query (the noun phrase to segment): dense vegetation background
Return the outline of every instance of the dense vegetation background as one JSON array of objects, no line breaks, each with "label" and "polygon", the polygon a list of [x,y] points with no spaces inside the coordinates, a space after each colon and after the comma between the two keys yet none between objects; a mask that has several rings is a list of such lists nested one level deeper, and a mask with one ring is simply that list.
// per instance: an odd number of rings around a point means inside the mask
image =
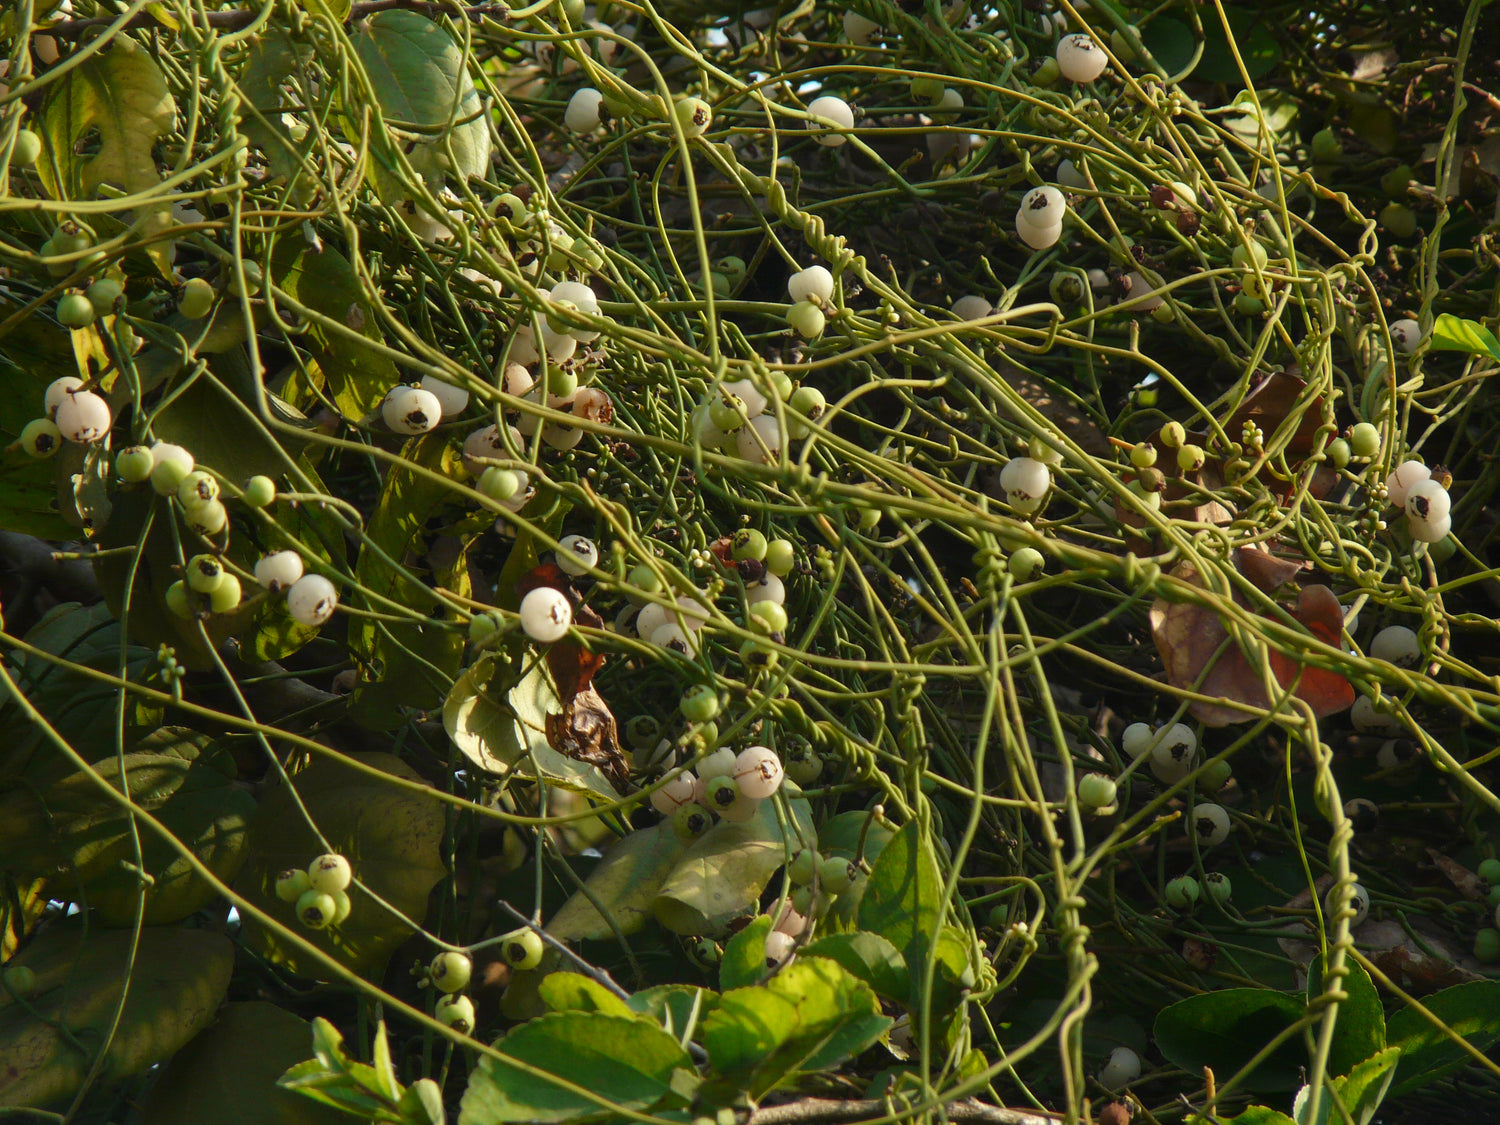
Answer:
[{"label": "dense vegetation background", "polygon": [[1321,1122],[1480,1120],[1500,1099],[1500,822],[1496,439],[1500,15],[1484,2],[1337,2],[680,3],[18,0],[0,14],[0,598],[0,1117],[43,1121],[772,1122],[859,1120]]}]

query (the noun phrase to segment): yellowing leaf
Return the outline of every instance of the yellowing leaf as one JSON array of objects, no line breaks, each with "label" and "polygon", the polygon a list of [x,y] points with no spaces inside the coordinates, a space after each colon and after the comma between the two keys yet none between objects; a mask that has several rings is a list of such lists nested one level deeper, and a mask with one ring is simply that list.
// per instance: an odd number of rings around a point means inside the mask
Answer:
[{"label": "yellowing leaf", "polygon": [[[173,131],[176,117],[175,103],[163,74],[151,55],[128,38],[118,37],[109,48],[85,60],[54,86],[41,114],[46,150],[37,167],[47,190],[57,199],[92,200],[102,185],[108,184],[130,195],[148,193],[162,182],[151,151],[157,140]],[[160,203],[136,208],[135,228],[143,238],[159,233],[170,226],[170,204]],[[164,275],[171,275],[171,243],[158,240],[146,249]],[[76,154],[97,130],[97,150],[90,157]]]}]

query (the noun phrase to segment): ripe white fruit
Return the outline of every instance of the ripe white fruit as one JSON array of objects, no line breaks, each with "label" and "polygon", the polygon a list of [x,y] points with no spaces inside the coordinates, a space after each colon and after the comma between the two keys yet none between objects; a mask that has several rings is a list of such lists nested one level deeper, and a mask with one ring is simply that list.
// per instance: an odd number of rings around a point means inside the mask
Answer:
[{"label": "ripe white fruit", "polygon": [[554,642],[562,638],[571,626],[573,618],[571,606],[565,594],[555,588],[543,586],[529,591],[522,600],[519,607],[519,616],[523,630],[534,640],[544,643]]},{"label": "ripe white fruit", "polygon": [[1410,533],[1414,539],[1422,542],[1435,543],[1445,539],[1451,531],[1451,517],[1446,515],[1437,520],[1423,521],[1412,516],[1408,516],[1408,525]]},{"label": "ripe white fruit", "polygon": [[577,133],[590,133],[601,125],[600,107],[603,99],[602,93],[596,89],[586,87],[578,90],[571,97],[564,113],[564,124],[571,131]]},{"label": "ripe white fruit", "polygon": [[[1369,893],[1362,885],[1356,882],[1352,888],[1352,897],[1348,907],[1354,912],[1349,923],[1351,928],[1359,926],[1368,916],[1370,904]],[[1337,885],[1329,888],[1324,899],[1325,922],[1331,927],[1333,923],[1334,904]]]},{"label": "ripe white fruit", "polygon": [[975,295],[967,295],[955,301],[952,307],[953,314],[962,320],[976,320],[988,316],[994,311],[993,307],[985,298]]},{"label": "ripe white fruit", "polygon": [[1421,660],[1421,649],[1418,634],[1406,626],[1393,625],[1386,627],[1376,634],[1372,641],[1369,652],[1371,657],[1402,667],[1414,667]]},{"label": "ripe white fruit", "polygon": [[642,639],[649,640],[652,634],[663,625],[667,624],[671,617],[671,611],[666,607],[655,603],[651,603],[644,606],[637,615],[635,621],[635,628],[638,636]]},{"label": "ripe white fruit", "polygon": [[1008,462],[1000,472],[999,485],[1007,504],[1023,515],[1030,515],[1039,508],[1051,484],[1051,472],[1044,463],[1029,457],[1017,457]]},{"label": "ripe white fruit", "polygon": [[1198,744],[1197,737],[1190,726],[1177,722],[1159,735],[1151,751],[1154,760],[1165,762],[1191,762],[1196,753]]},{"label": "ripe white fruit", "polygon": [[57,408],[55,422],[65,440],[77,443],[95,442],[107,434],[112,424],[112,417],[107,401],[91,391],[68,391]]},{"label": "ripe white fruit", "polygon": [[1128,1047],[1120,1046],[1112,1051],[1107,1062],[1100,1070],[1097,1077],[1101,1084],[1111,1089],[1123,1088],[1138,1079],[1142,1071],[1141,1059],[1135,1051]]},{"label": "ripe white fruit", "polygon": [[84,380],[76,376],[65,376],[55,380],[49,384],[45,392],[44,401],[44,413],[51,418],[60,405],[69,398],[71,393],[85,387]]},{"label": "ripe white fruit", "polygon": [[749,425],[740,428],[735,434],[736,448],[741,458],[754,463],[771,464],[779,460],[784,443],[784,437],[779,419],[774,415],[766,414],[751,420]]},{"label": "ripe white fruit", "polygon": [[[514,455],[506,446],[498,425],[490,425],[469,435],[465,440],[462,451],[464,467],[472,476],[481,476],[486,466],[480,463],[480,458],[509,459]],[[518,453],[524,451],[525,445],[523,436],[517,428],[508,427],[513,449]]]},{"label": "ripe white fruit", "polygon": [[1189,831],[1195,835],[1201,845],[1211,847],[1223,842],[1229,836],[1232,826],[1228,813],[1222,806],[1212,803],[1198,803],[1192,811],[1189,823]]},{"label": "ripe white fruit", "polygon": [[1018,212],[1015,221],[1017,234],[1025,244],[1035,250],[1044,250],[1055,244],[1061,237],[1062,224],[1060,220],[1051,224],[1040,225],[1027,216],[1025,212]]},{"label": "ripe white fruit", "polygon": [[258,583],[272,593],[289,588],[302,578],[304,570],[303,561],[294,550],[282,550],[265,555],[254,566],[254,577]]},{"label": "ripe white fruit", "polygon": [[793,302],[804,300],[823,302],[831,300],[834,290],[834,277],[825,266],[814,265],[789,276],[787,289]]},{"label": "ripe white fruit", "polygon": [[1409,517],[1414,521],[1431,523],[1448,517],[1451,507],[1451,496],[1440,482],[1428,478],[1408,487],[1404,506]]},{"label": "ripe white fruit", "polygon": [[792,953],[795,947],[795,942],[792,936],[778,930],[774,930],[765,937],[765,946],[766,962],[769,967],[774,967],[784,962]]},{"label": "ripe white fruit", "polygon": [[287,608],[290,615],[301,624],[309,626],[320,626],[332,616],[338,604],[337,590],[332,582],[324,576],[316,574],[306,574],[293,583],[287,594]]},{"label": "ripe white fruit", "polygon": [[698,641],[694,632],[686,631],[675,622],[669,622],[657,627],[651,634],[649,638],[650,643],[658,647],[671,650],[687,656],[697,655]]},{"label": "ripe white fruit", "polygon": [[434,396],[439,403],[442,418],[452,418],[462,414],[467,407],[470,397],[468,390],[437,378],[431,374],[423,375],[420,388]]},{"label": "ripe white fruit", "polygon": [[768,798],[780,787],[784,773],[783,766],[775,752],[764,746],[750,746],[737,756],[732,773],[742,795],[755,800]]},{"label": "ripe white fruit", "polygon": [[1155,736],[1153,729],[1147,722],[1136,722],[1127,726],[1121,735],[1121,748],[1131,759],[1137,759],[1151,751]]},{"label": "ripe white fruit", "polygon": [[557,564],[564,572],[572,576],[582,575],[598,563],[599,554],[597,545],[591,539],[577,534],[567,536],[560,540],[558,549],[555,553]]},{"label": "ripe white fruit", "polygon": [[1120,307],[1143,312],[1150,312],[1164,304],[1164,298],[1151,292],[1155,286],[1138,272],[1133,271],[1125,276],[1130,295],[1122,301]]},{"label": "ripe white fruit", "polygon": [[1063,77],[1078,84],[1097,80],[1106,68],[1109,60],[1104,52],[1088,34],[1076,33],[1065,36],[1059,41],[1056,51],[1056,59]]},{"label": "ripe white fruit", "polygon": [[652,792],[650,799],[653,808],[664,816],[669,816],[679,807],[693,800],[697,779],[693,771],[685,771],[667,780],[660,788]]},{"label": "ripe white fruit", "polygon": [[1408,494],[1412,487],[1421,482],[1430,479],[1431,472],[1428,467],[1415,460],[1408,460],[1398,465],[1387,478],[1386,482],[1389,504],[1405,508]]},{"label": "ripe white fruit", "polygon": [[440,401],[432,392],[413,386],[399,385],[389,390],[382,403],[382,417],[388,427],[395,433],[406,435],[416,435],[430,431],[437,425],[443,413]]},{"label": "ripe white fruit", "polygon": [[[746,417],[753,420],[761,416],[765,411],[768,404],[767,398],[752,381],[746,379],[723,383],[722,390],[739,398],[744,407]],[[832,293],[832,280],[830,276],[828,294]],[[811,267],[811,269],[822,269],[822,267]]]},{"label": "ripe white fruit", "polygon": [[1408,318],[1404,318],[1391,323],[1389,327],[1392,341],[1398,351],[1404,354],[1412,354],[1422,342],[1422,334],[1420,326],[1416,320]]},{"label": "ripe white fruit", "polygon": [[[548,299],[553,302],[569,302],[583,313],[590,315],[599,315],[599,308],[596,294],[590,286],[574,281],[562,281],[553,287],[548,295]],[[570,327],[560,321],[554,327],[549,320],[548,327],[569,335],[578,342],[589,343],[599,336],[598,330]]]},{"label": "ripe white fruit", "polygon": [[768,601],[780,605],[784,605],[786,597],[785,585],[781,579],[768,571],[762,577],[760,581],[747,587],[746,601],[749,606]]},{"label": "ripe white fruit", "polygon": [[[846,130],[854,128],[854,116],[852,108],[841,98],[831,95],[822,95],[808,105],[808,112],[819,121],[812,123],[812,128],[821,130],[829,128]],[[830,147],[837,147],[846,143],[847,137],[840,133],[822,131],[814,139],[820,144]]]},{"label": "ripe white fruit", "polygon": [[1354,701],[1354,706],[1349,709],[1349,720],[1361,734],[1381,734],[1392,735],[1405,733],[1406,728],[1399,718],[1387,711],[1380,710],[1368,695],[1363,695]]},{"label": "ripe white fruit", "polygon": [[1061,223],[1066,213],[1066,198],[1060,190],[1050,185],[1043,185],[1029,190],[1022,198],[1017,217],[1024,215],[1035,227],[1045,227]]}]

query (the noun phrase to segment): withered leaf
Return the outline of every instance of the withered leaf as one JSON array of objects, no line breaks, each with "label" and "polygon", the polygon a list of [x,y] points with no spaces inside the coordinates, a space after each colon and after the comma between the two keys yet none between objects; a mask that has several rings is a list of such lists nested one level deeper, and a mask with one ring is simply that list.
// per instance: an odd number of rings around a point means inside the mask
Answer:
[{"label": "withered leaf", "polygon": [[[1225,701],[1194,700],[1188,710],[1206,725],[1218,727],[1252,720],[1253,715],[1231,703],[1269,709],[1271,702],[1260,670],[1252,666],[1245,652],[1231,641],[1219,614],[1209,606],[1157,599],[1150,612],[1151,629],[1169,684]],[[1345,710],[1354,703],[1354,690],[1345,677],[1324,669],[1308,666],[1272,648],[1268,650],[1268,665],[1273,681],[1283,688],[1297,682],[1296,697],[1308,703],[1319,718]],[[1291,615],[1318,639],[1337,648],[1341,641],[1342,611],[1337,599],[1326,586],[1303,587]],[[1258,588],[1269,593],[1301,570],[1301,566],[1256,550],[1242,549],[1235,554],[1236,567]],[[1173,573],[1192,585],[1204,585],[1195,568],[1185,562]],[[1247,603],[1237,592],[1235,601],[1243,606]]]},{"label": "withered leaf", "polygon": [[615,717],[593,686],[578,691],[571,699],[563,699],[561,714],[549,713],[545,719],[545,731],[549,744],[558,752],[574,760],[597,767],[618,791],[624,793],[630,790],[628,765],[619,744]]},{"label": "withered leaf", "polygon": [[[566,703],[590,686],[593,678],[606,662],[603,654],[592,652],[570,634],[548,648],[546,658],[560,701]],[[589,628],[601,629],[605,626],[599,614],[586,604],[574,608],[574,623]]]}]

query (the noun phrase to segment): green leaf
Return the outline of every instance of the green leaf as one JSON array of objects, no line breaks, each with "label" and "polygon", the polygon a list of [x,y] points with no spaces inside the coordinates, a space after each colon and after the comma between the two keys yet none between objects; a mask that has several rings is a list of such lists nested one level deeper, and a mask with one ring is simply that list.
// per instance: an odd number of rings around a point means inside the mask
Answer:
[{"label": "green leaf", "polygon": [[588,894],[576,890],[545,926],[547,932],[562,941],[601,940],[613,937],[614,931],[594,903],[599,901],[624,936],[638,932],[651,916],[651,908],[660,887],[687,848],[666,819],[649,828],[636,831],[613,844],[585,881]]},{"label": "green leaf", "polygon": [[348,259],[326,243],[319,253],[298,238],[279,241],[271,256],[271,275],[276,287],[304,306],[350,329],[345,333],[313,322],[296,339],[298,346],[307,350],[326,383],[326,391],[347,421],[359,421],[376,409],[389,388],[401,380],[393,360],[362,341],[384,342],[375,309]]},{"label": "green leaf", "polygon": [[[568,1011],[539,1016],[512,1031],[495,1046],[507,1058],[481,1057],[460,1103],[459,1125],[494,1125],[499,1122],[555,1122],[579,1120],[608,1112],[581,1092],[563,1084],[580,1087],[622,1109],[645,1111],[672,1094],[671,1077],[677,1067],[693,1067],[690,1057],[674,1037],[634,1016],[625,1017],[597,1012]],[[530,1065],[542,1074],[530,1073],[507,1059]]]},{"label": "green leaf", "polygon": [[680,1039],[687,1031],[690,1025],[716,1002],[717,994],[697,986],[675,984],[655,986],[633,994],[628,1002],[631,1011],[650,1016],[676,1037]]},{"label": "green leaf", "polygon": [[882,1015],[874,992],[830,959],[797,957],[763,984],[726,991],[703,1020],[701,1040],[716,1071],[725,1076],[743,1074],[751,1097],[756,1099],[795,1073],[830,1067],[870,1045],[889,1029],[893,1021]]},{"label": "green leaf", "polygon": [[[295,76],[312,61],[315,54],[310,44],[299,43],[282,29],[269,29],[252,43],[239,77],[239,87],[245,99],[247,109],[242,122],[243,133],[265,153],[271,178],[295,182],[301,171],[300,152],[313,156],[306,139],[307,122],[299,117],[294,132],[283,120],[284,114],[297,112],[300,105],[283,95],[283,83],[294,85],[303,94],[294,100],[299,104],[305,95],[302,85],[294,83]],[[293,189],[295,199],[305,199],[312,185],[298,182]]]},{"label": "green leaf", "polygon": [[721,989],[726,990],[754,984],[767,974],[767,964],[765,940],[771,931],[772,921],[768,915],[759,915],[739,931],[726,943],[719,969]]},{"label": "green leaf", "polygon": [[799,848],[798,837],[810,839],[815,835],[808,801],[798,798],[787,802],[801,830],[783,835],[774,801],[763,801],[750,821],[739,823],[720,821],[687,850],[661,888],[652,906],[656,917],[667,928],[682,935],[718,932],[733,918],[752,911],[772,874],[785,862],[786,854]]},{"label": "green leaf", "polygon": [[[1400,1049],[1391,1046],[1354,1065],[1347,1076],[1334,1079],[1320,1097],[1315,1125],[1330,1125],[1345,1120],[1334,1108],[1335,1095],[1358,1125],[1368,1125],[1385,1096],[1400,1058]],[[1297,1125],[1314,1125],[1314,1119],[1310,1112],[1309,1087],[1304,1087],[1299,1093],[1293,1110]]]},{"label": "green leaf", "polygon": [[636,1014],[627,1002],[595,980],[577,973],[567,972],[553,972],[540,982],[539,994],[550,1011],[602,1012],[611,1015],[632,1017]]},{"label": "green leaf", "polygon": [[905,824],[884,848],[872,868],[859,906],[858,919],[860,928],[883,936],[902,952],[909,967],[924,961],[926,944],[942,916],[943,878],[930,844],[916,821]]},{"label": "green leaf", "polygon": [[1461,351],[1477,355],[1484,355],[1500,363],[1500,341],[1491,330],[1478,322],[1444,313],[1437,317],[1431,336],[1431,349],[1438,351]]},{"label": "green leaf", "polygon": [[[1345,961],[1347,973],[1342,982],[1342,989],[1350,995],[1339,1004],[1334,1035],[1327,1066],[1330,1076],[1347,1075],[1358,1063],[1382,1051],[1386,1045],[1386,1033],[1383,1009],[1379,996],[1369,976],[1357,962],[1350,958]],[[1315,956],[1309,967],[1306,995],[1309,1006],[1324,990],[1321,956]]]},{"label": "green leaf", "polygon": [[[424,620],[394,624],[363,617],[351,621],[348,647],[365,669],[351,701],[351,712],[362,724],[378,729],[393,729],[407,721],[402,708],[437,709],[451,692],[459,672],[465,642],[463,633],[432,616],[439,604],[421,574],[430,545],[428,522],[450,499],[452,483],[465,479],[459,454],[439,432],[413,440],[402,453],[406,465],[390,468],[356,564],[356,579],[368,590],[414,610]],[[452,587],[451,575],[430,575],[434,583]],[[389,607],[372,603],[370,609],[389,614]]]},{"label": "green leaf", "polygon": [[1156,63],[1170,75],[1178,75],[1191,61],[1196,45],[1196,38],[1190,26],[1183,21],[1168,17],[1159,17],[1153,19],[1141,29],[1140,35],[1143,45]]},{"label": "green leaf", "polygon": [[[1391,1017],[1387,1025],[1387,1043],[1401,1050],[1401,1059],[1391,1094],[1395,1097],[1405,1095],[1471,1063],[1472,1057],[1413,1009],[1404,1009]],[[1424,1006],[1450,1029],[1468,1041],[1476,1050],[1485,1051],[1500,1039],[1500,981],[1483,980],[1465,983],[1442,990],[1423,1000]]]},{"label": "green leaf", "polygon": [[[421,784],[419,776],[393,755],[369,754],[351,760],[376,771],[372,777],[339,760],[321,758],[291,779],[299,797],[333,849],[349,858],[356,878],[409,918],[419,922],[426,915],[428,894],[445,873],[440,847],[445,825],[443,806],[429,794],[395,786],[385,775]],[[303,866],[323,851],[289,790],[280,786],[266,795],[252,825],[252,854],[235,883],[236,889],[275,919],[355,971],[377,980],[391,953],[412,933],[411,927],[380,906],[355,884],[349,888],[353,911],[339,928],[306,930],[295,920],[293,907],[275,897],[274,884],[282,870]],[[276,932],[247,917],[244,924],[245,940],[262,955],[296,973],[320,978],[324,970]]]},{"label": "green leaf", "polygon": [[[411,11],[383,11],[370,18],[353,41],[355,54],[367,73],[392,142],[407,150],[412,167],[435,192],[448,174],[462,180],[488,172],[491,141],[479,94],[466,68],[461,46],[444,27]],[[391,204],[411,197],[409,191],[390,170],[377,167],[376,184],[382,199]]]},{"label": "green leaf", "polygon": [[172,1056],[211,1021],[228,988],[235,951],[225,936],[205,929],[150,927],[143,930],[131,961],[134,932],[91,930],[70,923],[50,926],[8,964],[31,968],[37,976],[36,990],[22,1004],[0,989],[0,1106],[46,1106],[75,1094],[94,1059],[74,1046],[79,1041],[98,1045],[112,1026],[125,981],[131,984],[98,1079],[106,1083],[136,1074]]},{"label": "green leaf", "polygon": [[[130,195],[150,192],[162,183],[152,152],[155,142],[173,132],[176,120],[175,103],[164,75],[151,54],[126,36],[116,36],[107,50],[91,55],[51,87],[41,115],[45,151],[36,166],[46,190],[56,198],[90,202],[105,183]],[[134,207],[136,232],[146,237],[170,227],[170,203]],[[170,242],[156,242],[147,252],[165,276],[171,274]],[[79,156],[82,142],[97,129],[97,148],[92,156]]]},{"label": "green leaf", "polygon": [[[1153,1033],[1164,1056],[1175,1065],[1195,1074],[1207,1065],[1223,1078],[1237,1074],[1274,1036],[1303,1019],[1305,1007],[1300,999],[1271,989],[1237,988],[1201,994],[1170,1005],[1158,1012]],[[1307,1061],[1300,1037],[1292,1036],[1242,1082],[1244,1089],[1267,1092],[1293,1090],[1300,1084],[1300,1073]]]},{"label": "green leaf", "polygon": [[[1266,22],[1258,14],[1237,8],[1225,8],[1225,15],[1237,51],[1251,81],[1260,79],[1275,69],[1281,61],[1280,46]],[[1204,51],[1192,74],[1195,80],[1223,83],[1233,87],[1243,86],[1243,80],[1222,24],[1209,8],[1204,12]]]},{"label": "green leaf", "polygon": [[907,965],[899,950],[880,935],[864,931],[830,935],[812,942],[801,951],[802,957],[825,957],[838,963],[847,971],[870,986],[881,998],[905,1004],[910,1000],[912,985]]},{"label": "green leaf", "polygon": [[194,1125],[222,1119],[225,1106],[233,1106],[236,1125],[339,1125],[350,1120],[344,1115],[277,1085],[282,1074],[307,1056],[310,1033],[308,1022],[264,1000],[226,1003],[212,1023],[169,1061],[151,1088],[144,1105],[142,1125]]},{"label": "green leaf", "polygon": [[1193,1115],[1187,1119],[1188,1125],[1265,1125],[1299,1125],[1292,1118],[1281,1112],[1264,1106],[1250,1106],[1237,1115],[1231,1118],[1216,1116],[1212,1121],[1199,1115]]}]

